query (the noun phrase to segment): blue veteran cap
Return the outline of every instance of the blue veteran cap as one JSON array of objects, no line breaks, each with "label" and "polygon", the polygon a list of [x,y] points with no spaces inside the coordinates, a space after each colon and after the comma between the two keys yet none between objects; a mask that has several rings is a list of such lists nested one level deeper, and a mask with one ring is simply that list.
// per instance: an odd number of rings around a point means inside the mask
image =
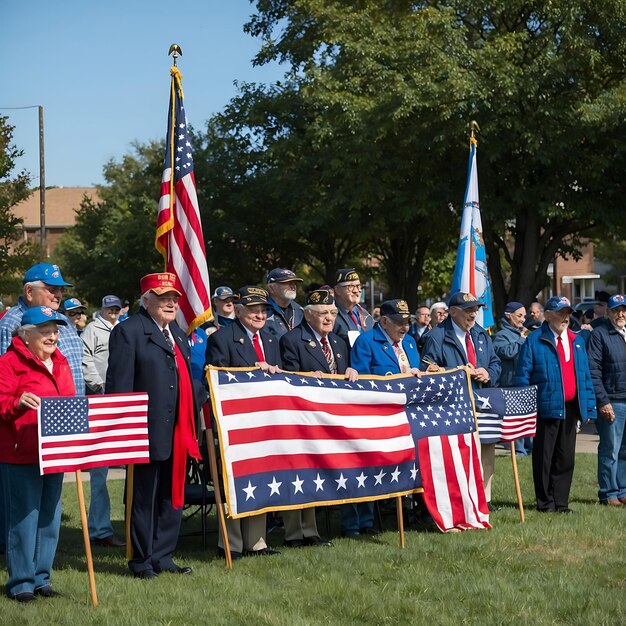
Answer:
[{"label": "blue veteran cap", "polygon": [[22,316],[22,325],[28,324],[39,325],[51,322],[55,322],[61,325],[67,325],[66,321],[60,317],[58,313],[50,308],[45,306],[40,306],[27,309]]},{"label": "blue veteran cap", "polygon": [[41,281],[52,286],[73,286],[73,285],[64,281],[59,268],[57,265],[45,263],[39,263],[28,269],[25,274],[23,280],[23,284],[31,282]]}]

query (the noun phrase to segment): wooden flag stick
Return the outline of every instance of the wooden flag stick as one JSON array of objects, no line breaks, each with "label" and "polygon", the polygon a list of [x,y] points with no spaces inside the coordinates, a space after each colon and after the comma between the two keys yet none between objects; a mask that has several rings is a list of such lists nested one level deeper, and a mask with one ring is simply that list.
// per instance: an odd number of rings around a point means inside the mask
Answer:
[{"label": "wooden flag stick", "polygon": [[520,518],[520,523],[524,524],[525,518],[522,496],[519,478],[516,458],[514,441],[512,441],[510,447],[514,481],[515,485],[518,503]]},{"label": "wooden flag stick", "polygon": [[98,607],[98,601],[93,563],[91,548],[89,537],[86,510],[83,490],[81,469],[75,472],[82,529],[85,548],[90,589],[92,604],[94,607]]},{"label": "wooden flag stick", "polygon": [[400,543],[400,548],[404,549],[405,545],[404,524],[403,519],[402,496],[396,496],[397,518],[397,522],[399,531]]},{"label": "wooden flag stick", "polygon": [[128,465],[126,469],[126,482],[125,505],[125,524],[126,546],[126,557],[129,562],[133,557],[133,551],[131,539],[131,517],[133,497],[134,465]]},{"label": "wooden flag stick", "polygon": [[209,459],[209,465],[214,491],[219,526],[221,531],[224,548],[226,566],[228,570],[232,570],[232,560],[225,520],[223,504],[221,496],[215,451],[215,438],[213,432],[209,404],[206,402],[203,406],[203,413],[205,422],[207,437],[207,448]]}]

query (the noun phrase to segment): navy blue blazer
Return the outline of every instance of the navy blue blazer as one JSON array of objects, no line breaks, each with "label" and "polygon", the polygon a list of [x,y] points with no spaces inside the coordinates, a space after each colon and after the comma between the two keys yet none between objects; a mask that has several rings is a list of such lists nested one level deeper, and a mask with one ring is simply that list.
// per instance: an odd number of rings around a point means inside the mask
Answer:
[{"label": "navy blue blazer", "polygon": [[[352,348],[350,356],[352,367],[357,370],[359,374],[384,375],[401,374],[400,367],[392,346],[383,332],[378,322],[373,329],[363,333],[356,340]],[[402,346],[408,358],[410,367],[419,368],[420,358],[414,338],[407,333],[402,340]]]},{"label": "navy blue blazer", "polygon": [[[319,371],[330,373],[327,360],[321,347],[308,323],[304,320],[301,324],[281,337],[280,344],[283,366],[285,370],[305,372]],[[327,338],[333,352],[338,374],[344,374],[349,364],[347,346],[343,339],[331,332]]]},{"label": "navy blue blazer", "polygon": [[369,313],[362,307],[358,304],[354,306],[354,311],[360,321],[360,325],[358,328],[347,311],[336,303],[338,314],[334,325],[333,332],[346,342],[346,345],[349,352],[351,348],[348,337],[348,331],[353,330],[358,330],[362,333],[372,328],[374,324],[373,319]]},{"label": "navy blue blazer", "polygon": [[[467,359],[465,350],[458,340],[454,331],[451,318],[449,317],[429,332],[426,338],[423,351],[421,368],[425,370],[428,365],[427,360],[445,368],[453,368],[459,366],[467,365]],[[476,368],[484,368],[489,374],[490,378],[489,382],[483,385],[473,382],[473,386],[497,386],[501,371],[501,362],[495,353],[491,339],[485,329],[475,323],[469,332],[475,348],[477,364]]]},{"label": "navy blue blazer", "polygon": [[[110,335],[108,365],[105,388],[107,393],[147,392],[149,396],[148,414],[149,453],[151,461],[162,461],[171,457],[174,429],[177,412],[178,378],[175,362],[175,356],[159,329],[146,310],[142,307],[137,315],[131,316],[122,323],[116,325]],[[169,324],[171,335],[185,359],[191,380],[190,350],[186,336],[175,321]],[[196,396],[194,392],[194,400],[196,415],[198,409]]]},{"label": "navy blue blazer", "polygon": [[[258,359],[251,340],[242,324],[236,319],[232,324],[221,328],[210,335],[207,346],[206,359],[206,364],[221,367],[254,367]],[[265,360],[268,364],[281,367],[281,360],[278,340],[264,329],[261,329],[260,333]]]}]

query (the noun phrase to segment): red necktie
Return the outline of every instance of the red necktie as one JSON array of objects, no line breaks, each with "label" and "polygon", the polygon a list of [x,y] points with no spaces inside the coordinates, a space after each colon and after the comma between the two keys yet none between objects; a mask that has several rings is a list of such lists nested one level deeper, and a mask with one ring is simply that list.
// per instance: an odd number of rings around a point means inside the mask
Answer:
[{"label": "red necktie", "polygon": [[406,355],[404,351],[400,346],[398,342],[394,342],[393,345],[394,352],[398,361],[401,373],[407,373],[409,370],[409,368]]},{"label": "red necktie", "polygon": [[264,353],[259,340],[258,333],[254,333],[252,338],[254,350],[255,350],[259,363],[265,361]]},{"label": "red necktie", "polygon": [[467,331],[465,338],[466,347],[468,362],[475,368],[477,363],[475,349],[473,345],[469,331]]},{"label": "red necktie", "polygon": [[358,331],[360,329],[360,325],[357,317],[353,310],[352,309],[349,313]]},{"label": "red necktie", "polygon": [[562,367],[564,368],[567,361],[566,362],[566,357],[563,344],[562,338],[561,336],[557,336],[557,350]]},{"label": "red necktie", "polygon": [[329,371],[332,374],[336,374],[337,372],[336,362],[335,361],[334,356],[326,338],[322,336],[321,341],[322,350],[325,356],[328,363]]}]

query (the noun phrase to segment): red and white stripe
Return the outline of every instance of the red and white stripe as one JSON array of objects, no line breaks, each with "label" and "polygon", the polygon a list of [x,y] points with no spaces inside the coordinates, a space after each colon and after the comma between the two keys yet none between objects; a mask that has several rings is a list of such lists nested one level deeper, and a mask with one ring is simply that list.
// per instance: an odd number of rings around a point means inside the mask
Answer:
[{"label": "red and white stripe", "polygon": [[[113,465],[123,465],[149,462],[148,423],[148,395],[141,393],[88,396],[88,410],[89,432],[69,435],[40,436],[39,452],[41,473],[46,474],[88,469]],[[57,399],[43,399],[48,403]]]},{"label": "red and white stripe", "polygon": [[423,438],[418,443],[418,452],[425,504],[437,525],[443,532],[452,529],[479,529],[490,528],[488,508],[484,492],[482,471],[477,443],[478,433],[469,433],[461,435]]}]

